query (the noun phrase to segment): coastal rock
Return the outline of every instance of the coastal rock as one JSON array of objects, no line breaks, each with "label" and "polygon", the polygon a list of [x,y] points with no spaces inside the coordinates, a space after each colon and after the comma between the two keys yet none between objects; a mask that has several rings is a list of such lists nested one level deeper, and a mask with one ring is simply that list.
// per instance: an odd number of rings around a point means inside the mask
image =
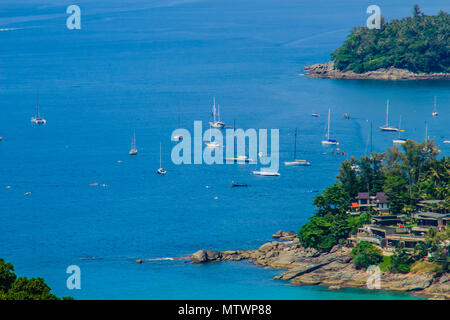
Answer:
[{"label": "coastal rock", "polygon": [[[279,268],[286,270],[272,279],[289,281],[295,285],[321,285],[326,286],[331,290],[338,290],[343,287],[362,288],[367,288],[367,284],[370,274],[364,270],[358,270],[354,267],[351,256],[351,248],[340,246],[335,246],[328,252],[322,252],[315,249],[302,247],[293,241],[285,242],[274,241],[263,244],[256,250],[233,250],[223,251],[199,250],[191,256],[191,262],[196,263],[219,261],[238,261],[248,259],[249,262],[262,267]],[[436,299],[450,299],[450,275],[445,274],[435,279],[431,273],[425,273],[393,274],[385,271],[381,276],[381,289],[388,290],[410,292],[416,295]],[[285,234],[281,231],[274,234],[280,239]]]},{"label": "coastal rock", "polygon": [[272,238],[277,239],[281,241],[292,241],[297,238],[297,234],[293,231],[291,231],[283,232],[281,229],[274,234],[273,233]]},{"label": "coastal rock", "polygon": [[268,242],[269,243],[266,243],[259,247],[258,251],[265,253],[266,253],[273,248],[273,247],[272,243]]},{"label": "coastal rock", "polygon": [[342,288],[338,285],[331,285],[333,286],[329,286],[328,289],[329,290],[339,290]]},{"label": "coastal rock", "polygon": [[206,250],[206,259],[209,261],[213,261],[218,260],[222,257],[222,253],[220,251],[216,251]]},{"label": "coastal rock", "polygon": [[191,261],[195,263],[202,263],[207,261],[207,257],[206,252],[205,250],[200,250],[196,252],[191,256]]},{"label": "coastal rock", "polygon": [[342,79],[363,79],[386,80],[450,80],[450,73],[416,73],[403,69],[393,68],[395,67],[384,68],[359,74],[352,71],[343,72],[335,68],[333,60],[331,62],[324,64],[316,64],[305,67],[306,75],[313,78]]}]

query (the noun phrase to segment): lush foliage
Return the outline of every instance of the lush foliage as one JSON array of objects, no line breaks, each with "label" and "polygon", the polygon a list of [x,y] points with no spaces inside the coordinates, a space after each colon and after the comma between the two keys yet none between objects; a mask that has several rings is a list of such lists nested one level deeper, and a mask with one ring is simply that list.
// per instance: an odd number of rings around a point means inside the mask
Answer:
[{"label": "lush foliage", "polygon": [[14,272],[14,267],[11,263],[7,263],[2,259],[0,259],[0,300],[59,300],[56,296],[50,293],[51,289],[44,281],[42,278],[36,278],[28,279],[25,277],[18,277]]},{"label": "lush foliage", "polygon": [[350,203],[358,192],[367,191],[372,195],[378,192],[384,191],[390,201],[391,209],[394,214],[414,212],[419,201],[433,199],[445,199],[443,206],[450,210],[450,162],[448,157],[436,158],[440,150],[429,140],[419,143],[409,140],[402,147],[402,151],[397,147],[390,148],[384,153],[373,153],[369,156],[365,156],[358,159],[352,158],[343,162],[339,170],[339,174],[335,183],[316,196],[313,202],[317,209],[313,217],[299,230],[298,235],[301,244],[306,247],[311,247],[321,250],[326,251],[345,239],[359,227],[370,222],[370,213],[357,216],[349,216],[346,212]]},{"label": "lush foliage", "polygon": [[382,23],[381,29],[369,29],[365,27],[358,27],[354,28],[345,43],[332,54],[335,65],[339,70],[347,71],[351,70],[357,73],[361,73],[382,68],[394,67],[408,70],[415,72],[433,73],[438,72],[450,72],[450,15],[441,10],[437,16],[428,16],[420,12],[420,8],[416,5],[413,10],[414,16],[399,20],[395,19],[387,23]]},{"label": "lush foliage", "polygon": [[365,241],[361,241],[353,248],[351,253],[353,260],[354,266],[355,264],[356,269],[360,269],[364,268],[365,269],[372,265],[377,265],[383,261],[383,256],[381,250],[373,245],[369,242]]}]

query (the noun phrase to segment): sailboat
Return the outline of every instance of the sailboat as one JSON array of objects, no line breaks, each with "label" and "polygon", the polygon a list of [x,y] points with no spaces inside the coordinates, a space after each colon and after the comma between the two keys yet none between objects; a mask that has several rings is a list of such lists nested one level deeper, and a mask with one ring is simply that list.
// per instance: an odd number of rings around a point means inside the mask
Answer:
[{"label": "sailboat", "polygon": [[213,113],[212,111],[213,117],[213,121],[211,122],[209,122],[211,127],[216,128],[224,128],[225,124],[224,122],[220,121],[220,107],[218,104],[217,109],[217,113],[216,111],[215,96],[213,99]]},{"label": "sailboat", "polygon": [[337,140],[331,139],[330,138],[330,110],[329,108],[328,115],[328,122],[327,129],[326,140],[324,140],[323,139],[322,144],[327,145],[339,145],[339,142]]},{"label": "sailboat", "polygon": [[434,109],[432,113],[432,116],[438,116],[437,106],[436,99],[436,95],[434,98]]},{"label": "sailboat", "polygon": [[129,155],[137,155],[138,153],[138,151],[136,147],[136,139],[135,130],[134,133],[131,145],[130,152],[129,150]]},{"label": "sailboat", "polygon": [[393,132],[397,132],[400,130],[397,128],[389,126],[389,100],[387,100],[386,111],[386,122],[385,126],[382,126],[379,128],[383,131]]},{"label": "sailboat", "polygon": [[304,160],[297,160],[296,158],[296,154],[297,136],[297,129],[296,127],[295,134],[294,151],[294,160],[290,162],[284,162],[285,166],[309,166],[311,165],[308,161]]},{"label": "sailboat", "polygon": [[31,122],[35,124],[41,125],[46,124],[46,120],[44,118],[40,117],[39,113],[38,96],[38,92],[36,95],[36,113],[35,117],[31,119]]},{"label": "sailboat", "polygon": [[165,175],[167,171],[162,168],[162,145],[160,141],[160,167],[157,171],[157,173],[161,175]]},{"label": "sailboat", "polygon": [[399,126],[399,134],[397,139],[393,139],[393,144],[396,145],[396,144],[398,145],[406,143],[407,139],[401,138],[400,139],[401,132],[405,131],[400,129],[401,127],[401,121],[402,119],[400,115]]},{"label": "sailboat", "polygon": [[211,126],[210,124],[210,132],[209,130],[210,134],[209,141],[205,142],[206,147],[209,148],[220,148],[222,147],[218,142],[210,140],[212,139]]},{"label": "sailboat", "polygon": [[[179,141],[183,140],[183,136],[181,135],[175,135],[172,140],[175,141]],[[180,116],[178,116],[178,128],[180,128]]]}]

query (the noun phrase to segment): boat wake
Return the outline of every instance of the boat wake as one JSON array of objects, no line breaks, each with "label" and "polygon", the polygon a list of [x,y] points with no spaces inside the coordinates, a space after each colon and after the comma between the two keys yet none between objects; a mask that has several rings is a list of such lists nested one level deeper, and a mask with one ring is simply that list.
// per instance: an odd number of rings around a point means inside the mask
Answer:
[{"label": "boat wake", "polygon": [[154,258],[142,259],[145,261],[172,261],[176,259],[169,257],[160,257],[158,258]]}]

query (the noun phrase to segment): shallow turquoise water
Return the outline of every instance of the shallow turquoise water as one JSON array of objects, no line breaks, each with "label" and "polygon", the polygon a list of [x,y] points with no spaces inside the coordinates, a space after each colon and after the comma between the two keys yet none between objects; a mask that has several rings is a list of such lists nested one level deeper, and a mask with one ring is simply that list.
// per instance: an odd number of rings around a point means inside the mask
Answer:
[{"label": "shallow turquoise water", "polygon": [[[321,1],[265,1],[130,1],[125,8],[118,0],[95,6],[91,1],[78,1],[82,11],[82,31],[70,31],[65,28],[65,6],[54,2],[39,6],[34,1],[19,1],[12,5],[0,4],[0,28],[25,28],[0,32],[0,134],[4,139],[0,145],[0,256],[15,263],[18,274],[44,277],[57,294],[89,299],[101,298],[282,299],[394,299],[407,296],[354,290],[329,291],[324,288],[292,287],[283,282],[270,280],[279,271],[266,270],[243,263],[228,263],[200,266],[165,260],[136,265],[133,260],[183,256],[202,248],[220,249],[254,249],[269,239],[276,230],[297,230],[313,212],[311,202],[315,192],[332,183],[343,158],[331,155],[330,149],[321,147],[328,107],[332,107],[332,133],[346,153],[358,156],[366,153],[370,119],[376,127],[384,123],[386,98],[391,100],[391,121],[396,124],[401,114],[406,137],[422,141],[425,134],[425,120],[429,123],[428,134],[439,142],[450,138],[448,119],[450,90],[447,82],[410,82],[344,81],[309,79],[299,75],[305,65],[328,61],[330,52],[340,45],[353,25],[365,24],[367,1]],[[170,163],[170,136],[180,117],[182,126],[192,130],[194,120],[208,121],[213,95],[220,104],[223,120],[243,128],[280,128],[280,162],[292,158],[293,129],[299,127],[299,155],[314,164],[308,168],[280,168],[281,177],[273,179],[251,176],[252,166],[213,166],[201,165],[179,166]],[[383,14],[389,18],[409,15],[414,1],[405,1],[400,5],[380,0]],[[72,292],[66,288],[66,267],[72,264],[80,265],[82,272],[82,290]],[[36,89],[39,93],[41,113],[49,121],[45,127],[34,128],[29,121],[33,115]],[[374,151],[383,151],[395,136],[374,131]],[[449,7],[447,1],[429,1],[422,9],[430,14]],[[131,159],[127,154],[134,128],[140,155]],[[165,177],[157,176],[160,140],[163,144],[163,161],[168,173]],[[438,97],[439,117],[431,119],[434,95]],[[230,188],[231,180],[247,182],[250,188]],[[352,121],[341,119],[344,112],[350,113]],[[311,118],[311,112],[320,112],[323,117]],[[94,181],[108,186],[90,187]],[[442,150],[447,156],[450,150],[448,144]],[[97,260],[79,259],[94,256]]]}]

